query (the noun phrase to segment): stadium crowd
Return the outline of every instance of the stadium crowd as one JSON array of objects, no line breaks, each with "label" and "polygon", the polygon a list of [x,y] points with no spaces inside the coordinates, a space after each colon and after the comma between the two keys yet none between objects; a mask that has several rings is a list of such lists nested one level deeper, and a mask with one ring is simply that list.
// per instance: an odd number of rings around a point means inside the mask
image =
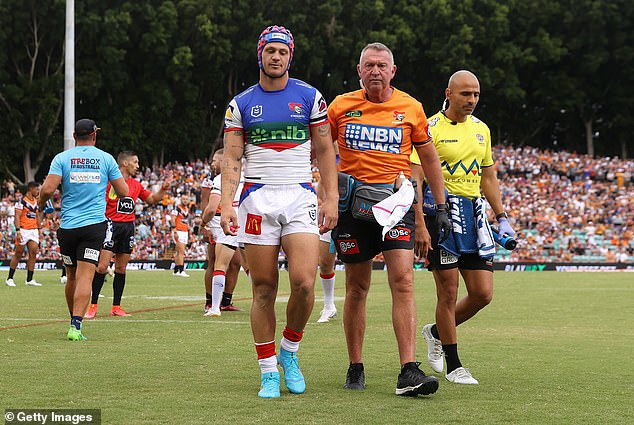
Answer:
[{"label": "stadium crowd", "polygon": [[[532,147],[494,146],[494,156],[503,197],[517,232],[518,247],[511,252],[499,247],[496,259],[500,261],[630,262],[634,261],[634,161],[607,157],[594,158],[569,152],[542,150]],[[148,190],[157,191],[168,172],[172,172],[176,183],[159,204],[153,207],[137,204],[137,245],[131,258],[146,260],[171,258],[173,253],[172,220],[171,212],[177,204],[181,193],[189,194],[190,209],[196,210],[190,221],[191,238],[186,253],[187,260],[205,259],[206,247],[198,231],[200,220],[200,189],[203,178],[213,175],[209,161],[200,159],[190,163],[169,163],[162,167],[141,169],[136,177]],[[14,205],[22,195],[16,183],[5,179],[1,189],[0,216],[0,259],[6,260],[12,257],[15,237],[14,218]],[[59,224],[60,197],[57,193],[53,200],[56,212],[47,216],[38,259],[59,260],[59,252],[55,231]]]}]

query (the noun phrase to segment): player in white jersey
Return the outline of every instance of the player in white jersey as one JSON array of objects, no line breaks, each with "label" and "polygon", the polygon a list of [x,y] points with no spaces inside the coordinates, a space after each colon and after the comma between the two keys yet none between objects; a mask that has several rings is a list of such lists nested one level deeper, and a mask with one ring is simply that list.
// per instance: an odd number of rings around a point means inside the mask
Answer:
[{"label": "player in white jersey", "polygon": [[[213,266],[212,288],[212,304],[210,309],[204,316],[221,317],[221,312],[220,308],[226,281],[226,275],[230,264],[234,256],[240,254],[236,252],[238,248],[238,240],[237,236],[225,235],[220,225],[220,210],[219,206],[221,197],[221,176],[219,173],[213,180],[212,188],[209,197],[208,203],[202,215],[201,227],[206,227],[209,223],[215,244],[214,247],[214,263],[208,265],[208,269]],[[239,194],[242,188],[243,182],[241,182],[235,195],[232,207],[237,209],[239,201]],[[224,154],[221,148],[214,156]]]},{"label": "player in white jersey", "polygon": [[[263,398],[280,397],[280,380],[275,345],[275,301],[278,284],[278,255],[282,246],[289,264],[290,295],[286,312],[286,324],[280,346],[279,361],[283,369],[286,386],[291,393],[304,393],[306,385],[298,364],[297,351],[314,304],[314,283],[319,253],[319,234],[328,231],[336,224],[338,194],[335,155],[327,117],[327,105],[319,91],[304,82],[289,78],[288,72],[294,49],[293,35],[285,27],[271,26],[263,31],[258,41],[259,83],[234,98],[230,103],[225,116],[224,157],[222,167],[221,222],[225,234],[238,235],[238,241],[244,244],[252,281],[253,301],[251,308],[251,324],[261,372],[261,388],[258,395]],[[320,164],[325,196],[321,209],[317,211],[317,198],[311,183],[311,140]],[[239,184],[243,155],[245,159],[244,185],[237,215],[232,206]]]}]

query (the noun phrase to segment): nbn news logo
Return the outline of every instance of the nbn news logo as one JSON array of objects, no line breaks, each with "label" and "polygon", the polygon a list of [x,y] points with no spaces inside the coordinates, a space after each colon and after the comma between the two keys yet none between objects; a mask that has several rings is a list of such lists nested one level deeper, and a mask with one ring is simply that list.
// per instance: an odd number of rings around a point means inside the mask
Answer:
[{"label": "nbn news logo", "polygon": [[401,146],[403,138],[403,132],[402,128],[366,125],[362,124],[349,124],[346,124],[344,135],[346,146],[351,149],[363,151],[373,150],[397,154],[401,153]]}]

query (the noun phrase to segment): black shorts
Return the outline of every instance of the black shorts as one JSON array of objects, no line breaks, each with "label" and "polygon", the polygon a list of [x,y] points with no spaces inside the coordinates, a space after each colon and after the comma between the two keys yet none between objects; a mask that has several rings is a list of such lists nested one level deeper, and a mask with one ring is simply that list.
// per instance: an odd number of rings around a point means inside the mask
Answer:
[{"label": "black shorts", "polygon": [[433,250],[428,251],[427,259],[428,261],[427,269],[430,271],[435,270],[447,270],[457,268],[463,270],[485,270],[493,272],[493,259],[482,259],[477,253],[469,254],[464,254],[460,256],[456,256],[444,250],[438,246],[438,235],[436,231],[435,216],[426,216],[425,219],[426,226],[429,231],[431,237]]},{"label": "black shorts", "polygon": [[131,254],[135,243],[135,226],[134,222],[115,222],[108,219],[108,229],[106,233],[106,236],[103,242],[103,249],[110,251],[116,254]]},{"label": "black shorts", "polygon": [[410,250],[414,248],[415,234],[415,214],[413,208],[410,209],[399,223],[387,233],[384,240],[382,240],[382,227],[378,223],[355,219],[349,211],[340,214],[337,225],[331,234],[339,259],[344,263],[355,263],[370,260],[380,253],[388,250],[399,249]]},{"label": "black shorts", "polygon": [[74,229],[58,229],[57,236],[60,247],[60,252],[64,265],[68,267],[77,267],[77,261],[88,262],[97,265],[99,260],[99,253],[103,243],[106,234],[107,222],[103,222]]}]

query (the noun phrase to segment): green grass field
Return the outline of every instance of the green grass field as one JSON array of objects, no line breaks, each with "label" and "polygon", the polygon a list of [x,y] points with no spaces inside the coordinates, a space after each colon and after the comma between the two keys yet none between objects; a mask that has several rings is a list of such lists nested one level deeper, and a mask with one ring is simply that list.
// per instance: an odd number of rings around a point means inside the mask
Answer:
[{"label": "green grass field", "polygon": [[[103,424],[214,424],[218,423],[323,424],[437,424],[634,424],[634,279],[630,273],[497,273],[494,302],[458,330],[461,360],[481,383],[477,387],[449,384],[439,375],[440,389],[430,397],[400,398],[394,394],[399,365],[390,316],[390,300],[385,271],[374,272],[368,307],[368,324],[364,354],[367,388],[363,393],[342,390],[348,363],[341,319],[344,290],[344,272],[337,272],[338,317],[328,324],[315,324],[322,305],[319,283],[316,287],[317,301],[300,350],[301,363],[307,382],[307,393],[298,396],[287,393],[282,383],[282,398],[275,400],[258,400],[259,373],[249,325],[250,290],[243,274],[233,299],[242,312],[229,312],[216,319],[202,317],[202,272],[193,271],[191,279],[175,278],[167,271],[129,272],[123,307],[134,315],[127,318],[110,318],[108,314],[112,293],[111,282],[105,284],[99,317],[83,325],[88,342],[72,342],[64,340],[69,323],[58,272],[38,272],[35,277],[46,285],[40,288],[25,287],[23,271],[16,274],[17,288],[0,287],[0,408],[100,408]],[[431,273],[416,272],[418,327],[433,320],[435,293]],[[278,342],[281,335],[288,284],[286,272],[282,272],[278,305]],[[430,374],[424,341],[419,333],[417,353],[424,371]]]}]

